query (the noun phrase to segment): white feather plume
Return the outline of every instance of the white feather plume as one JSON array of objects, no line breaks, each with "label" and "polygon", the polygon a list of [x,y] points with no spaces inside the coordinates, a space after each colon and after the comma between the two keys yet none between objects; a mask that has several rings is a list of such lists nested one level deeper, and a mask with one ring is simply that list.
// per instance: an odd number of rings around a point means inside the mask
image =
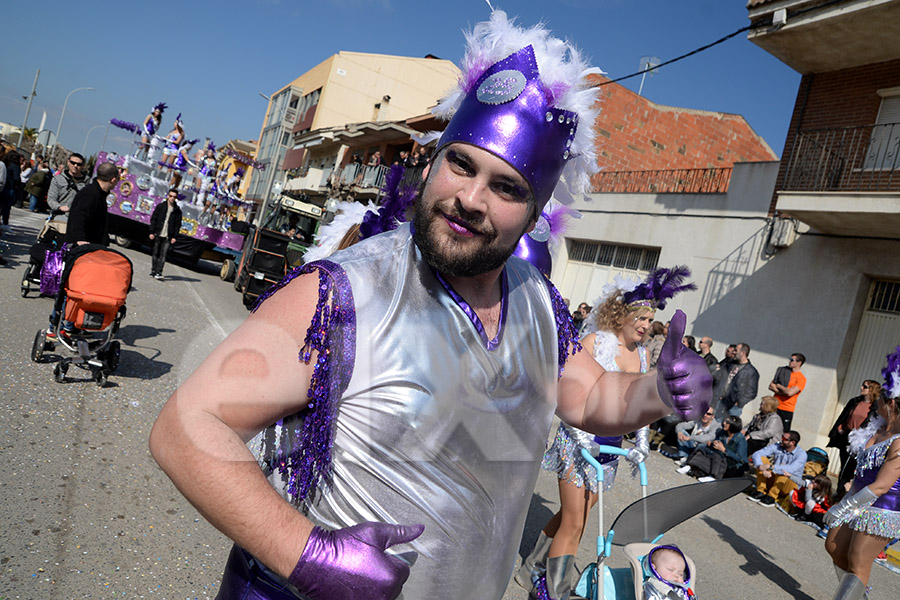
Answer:
[{"label": "white feather plume", "polygon": [[578,115],[578,125],[570,152],[572,157],[567,161],[561,177],[569,193],[561,192],[562,185],[557,185],[554,197],[563,204],[572,204],[575,195],[587,194],[590,190],[590,177],[599,171],[596,157],[594,123],[599,112],[597,105],[599,90],[589,85],[588,75],[603,73],[599,68],[589,66],[582,54],[573,44],[556,38],[541,24],[528,28],[517,27],[514,19],[509,19],[503,10],[494,10],[489,20],[476,24],[472,31],[465,33],[467,45],[463,59],[459,84],[446,95],[432,111],[439,119],[450,120],[479,76],[493,64],[530,45],[534,50],[541,81],[553,95],[552,107],[573,112]]},{"label": "white feather plume", "polygon": [[361,224],[366,214],[371,211],[376,212],[378,207],[373,203],[363,204],[359,202],[338,202],[335,217],[329,224],[320,227],[315,239],[315,245],[309,248],[303,256],[303,264],[326,258],[336,251],[340,242],[353,225]]}]

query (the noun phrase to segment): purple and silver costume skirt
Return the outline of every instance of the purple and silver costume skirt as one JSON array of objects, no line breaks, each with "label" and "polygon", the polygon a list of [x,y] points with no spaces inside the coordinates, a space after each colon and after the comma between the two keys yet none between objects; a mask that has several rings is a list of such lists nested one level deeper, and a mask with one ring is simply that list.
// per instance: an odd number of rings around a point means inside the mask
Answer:
[{"label": "purple and silver costume skirt", "polygon": [[[553,441],[545,452],[542,462],[542,469],[556,473],[559,478],[580,487],[586,487],[593,493],[599,492],[596,469],[584,459],[581,453],[581,448],[587,448],[604,467],[604,476],[603,491],[610,489],[614,482],[618,463],[617,456],[604,454],[598,455],[597,444],[593,442],[593,435],[560,423]],[[618,436],[614,438],[603,438],[603,444],[620,446],[622,437]]]}]

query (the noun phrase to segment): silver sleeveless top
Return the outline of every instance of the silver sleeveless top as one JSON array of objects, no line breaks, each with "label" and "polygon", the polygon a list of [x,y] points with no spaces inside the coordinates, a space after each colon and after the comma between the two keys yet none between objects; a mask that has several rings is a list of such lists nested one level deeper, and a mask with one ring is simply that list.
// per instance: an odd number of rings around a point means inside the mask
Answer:
[{"label": "silver sleeveless top", "polygon": [[[353,291],[357,326],[355,366],[347,390],[338,404],[330,484],[304,506],[313,521],[328,528],[340,528],[367,521],[425,525],[425,533],[413,543],[393,548],[392,553],[418,552],[418,558],[403,589],[404,599],[489,600],[502,598],[511,573],[555,407],[558,370],[558,338],[551,297],[543,277],[527,262],[511,257],[504,271],[505,287],[500,331],[491,344],[479,334],[473,321],[424,262],[405,225],[328,258],[343,267]],[[269,477],[277,489],[284,487],[277,477]]]}]

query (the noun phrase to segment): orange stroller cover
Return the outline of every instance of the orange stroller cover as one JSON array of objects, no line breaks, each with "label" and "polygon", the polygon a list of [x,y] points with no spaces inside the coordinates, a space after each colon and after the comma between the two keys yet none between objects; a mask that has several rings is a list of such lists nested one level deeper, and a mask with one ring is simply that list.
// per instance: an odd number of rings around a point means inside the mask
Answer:
[{"label": "orange stroller cover", "polygon": [[67,300],[65,312],[65,319],[74,323],[77,328],[97,331],[104,330],[112,324],[119,310],[125,303],[126,297],[131,284],[132,268],[130,261],[119,253],[108,250],[95,250],[79,256],[72,265],[65,286]]}]

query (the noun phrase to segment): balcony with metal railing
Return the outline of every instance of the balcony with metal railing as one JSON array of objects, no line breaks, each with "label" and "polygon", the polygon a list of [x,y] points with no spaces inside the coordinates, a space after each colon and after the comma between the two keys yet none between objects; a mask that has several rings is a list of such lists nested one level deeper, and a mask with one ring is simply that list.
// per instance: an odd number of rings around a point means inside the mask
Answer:
[{"label": "balcony with metal railing", "polygon": [[672,193],[694,194],[715,193],[727,193],[732,171],[732,167],[720,168],[628,171],[600,172],[592,178],[594,193],[651,193],[655,194]]},{"label": "balcony with metal railing", "polygon": [[798,131],[789,153],[784,159],[784,174],[777,192],[777,210],[825,233],[869,237],[900,238],[900,123],[883,124]]}]

